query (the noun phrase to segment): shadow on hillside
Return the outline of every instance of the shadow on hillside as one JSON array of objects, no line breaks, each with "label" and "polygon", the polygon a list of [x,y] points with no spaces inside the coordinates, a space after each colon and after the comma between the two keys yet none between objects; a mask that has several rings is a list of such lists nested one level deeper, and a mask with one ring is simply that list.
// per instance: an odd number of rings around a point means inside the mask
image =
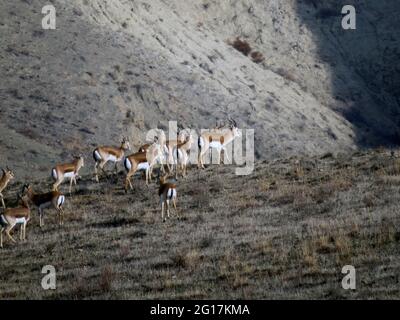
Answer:
[{"label": "shadow on hillside", "polygon": [[[356,143],[361,147],[391,146],[400,144],[400,71],[399,67],[400,63],[400,20],[398,16],[400,12],[400,2],[396,0],[379,1],[349,0],[297,0],[297,13],[302,22],[313,34],[320,58],[323,63],[330,65],[332,73],[332,94],[336,101],[332,108],[343,115],[353,124],[356,136]],[[354,5],[357,12],[357,30],[344,30],[341,25],[342,17],[342,7],[348,4]]]}]

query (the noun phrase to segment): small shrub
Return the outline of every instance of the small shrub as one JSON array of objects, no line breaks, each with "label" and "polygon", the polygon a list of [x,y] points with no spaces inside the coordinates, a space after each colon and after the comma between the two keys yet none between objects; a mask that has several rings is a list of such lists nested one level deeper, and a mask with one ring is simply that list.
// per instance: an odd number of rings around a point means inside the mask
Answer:
[{"label": "small shrub", "polygon": [[246,40],[241,40],[238,36],[231,45],[237,50],[241,52],[243,55],[248,56],[252,49],[251,48],[249,44]]},{"label": "small shrub", "polygon": [[253,61],[253,62],[258,64],[264,61],[265,59],[262,53],[258,51],[255,51],[251,53],[251,57]]}]

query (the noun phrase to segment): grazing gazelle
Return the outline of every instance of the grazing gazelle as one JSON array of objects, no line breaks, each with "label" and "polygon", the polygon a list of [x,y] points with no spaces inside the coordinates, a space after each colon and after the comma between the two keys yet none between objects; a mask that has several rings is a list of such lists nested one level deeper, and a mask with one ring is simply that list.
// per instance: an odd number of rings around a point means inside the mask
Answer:
[{"label": "grazing gazelle", "polygon": [[161,162],[162,155],[161,146],[156,142],[149,146],[146,152],[138,152],[133,154],[126,157],[124,161],[124,165],[127,172],[125,183],[125,191],[127,192],[129,186],[132,190],[133,188],[131,181],[131,178],[137,171],[142,170],[146,170],[146,185],[148,185],[148,182],[151,181],[151,176],[152,170],[154,166],[157,162]]},{"label": "grazing gazelle", "polygon": [[44,209],[52,206],[52,207],[56,209],[59,216],[59,225],[63,225],[64,211],[62,207],[65,202],[65,196],[57,191],[53,191],[46,193],[34,193],[31,185],[25,184],[22,189],[22,194],[26,194],[30,201],[38,208],[39,216],[39,224],[41,228],[44,225],[43,220]]},{"label": "grazing gazelle", "polygon": [[161,210],[161,214],[163,222],[167,221],[164,217],[164,208],[166,204],[167,217],[169,218],[170,217],[169,210],[170,203],[171,201],[173,205],[175,210],[175,213],[177,213],[176,200],[177,196],[176,183],[171,181],[167,181],[168,175],[162,177],[160,177],[159,182],[160,184],[158,193],[160,198]]},{"label": "grazing gazelle", "polygon": [[3,208],[5,208],[5,205],[3,197],[2,192],[7,186],[10,181],[14,178],[14,174],[7,166],[7,168],[6,170],[2,169],[2,176],[0,179],[0,197],[2,204]]},{"label": "grazing gazelle", "polygon": [[73,162],[69,163],[61,164],[56,165],[52,170],[52,176],[55,181],[53,188],[54,191],[58,191],[58,186],[62,183],[65,178],[70,178],[69,193],[71,194],[72,185],[73,181],[76,186],[76,183],[77,185],[76,178],[79,174],[79,170],[84,166],[84,158],[81,156],[76,156],[73,158],[75,158]]},{"label": "grazing gazelle", "polygon": [[[218,164],[220,163],[221,153],[222,150],[226,151],[226,146],[230,143],[237,137],[241,135],[236,123],[233,119],[229,118],[230,125],[228,129],[218,129],[218,128],[204,132],[200,136],[198,139],[199,152],[198,159],[198,164],[199,168],[204,168],[204,163],[203,159],[205,154],[209,148],[217,149],[218,153]],[[226,155],[227,159],[229,157]]]},{"label": "grazing gazelle", "polygon": [[109,161],[115,163],[115,172],[117,172],[117,166],[118,162],[122,161],[126,150],[130,150],[130,146],[129,142],[127,138],[123,137],[120,147],[101,146],[96,148],[93,152],[93,157],[95,161],[95,178],[97,182],[99,182],[98,173],[98,167],[105,173],[104,169],[104,165]]},{"label": "grazing gazelle", "polygon": [[5,209],[3,213],[0,216],[0,247],[3,248],[3,232],[5,231],[6,235],[12,242],[16,242],[10,233],[13,228],[18,224],[21,224],[20,239],[22,241],[26,239],[26,227],[27,223],[30,219],[30,209],[27,201],[18,194],[18,198],[22,203],[22,207],[10,208]]},{"label": "grazing gazelle", "polygon": [[187,170],[187,166],[189,161],[189,157],[188,153],[191,149],[193,142],[193,137],[190,133],[187,138],[186,138],[184,142],[180,143],[173,148],[173,152],[176,165],[175,175],[177,178],[178,172],[178,168],[181,170],[182,176],[186,176]]}]

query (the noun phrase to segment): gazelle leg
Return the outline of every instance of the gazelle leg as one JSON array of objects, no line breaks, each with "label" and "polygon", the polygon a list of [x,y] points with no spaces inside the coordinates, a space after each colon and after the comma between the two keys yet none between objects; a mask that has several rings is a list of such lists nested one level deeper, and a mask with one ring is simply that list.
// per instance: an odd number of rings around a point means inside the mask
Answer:
[{"label": "gazelle leg", "polygon": [[98,173],[98,164],[100,164],[96,161],[94,170],[95,172],[95,179],[98,183],[99,182]]},{"label": "gazelle leg", "polygon": [[75,178],[71,177],[70,180],[69,193],[71,196],[72,189],[73,179]]},{"label": "gazelle leg", "polygon": [[132,191],[133,189],[133,187],[131,181],[130,181],[132,176],[134,173],[134,171],[129,171],[127,175],[125,180],[125,184],[124,189],[125,187],[125,192],[127,192],[128,188],[128,184],[130,188]]},{"label": "gazelle leg", "polygon": [[0,231],[0,248],[3,248],[3,234],[4,228],[2,227]]},{"label": "gazelle leg", "polygon": [[164,215],[164,202],[165,201],[161,200],[161,209],[162,221],[165,222]]},{"label": "gazelle leg", "polygon": [[9,225],[6,229],[6,233],[8,237],[12,242],[16,243],[15,239],[12,237],[10,233],[13,228],[15,225]]},{"label": "gazelle leg", "polygon": [[102,172],[106,177],[108,176],[106,171],[105,171],[104,167],[106,163],[107,162],[101,161],[103,162],[100,162],[99,166]]},{"label": "gazelle leg", "polygon": [[167,217],[170,218],[169,204],[169,200],[166,201],[167,211]]},{"label": "gazelle leg", "polygon": [[20,228],[20,241],[24,240],[23,239],[23,223]]},{"label": "gazelle leg", "polygon": [[0,196],[3,208],[6,208],[3,197],[3,196],[0,192]]},{"label": "gazelle leg", "polygon": [[43,209],[39,207],[39,224],[41,228],[43,225]]},{"label": "gazelle leg", "polygon": [[[230,163],[230,161],[227,151],[225,147],[222,148],[224,152],[224,158],[226,158],[227,162]],[[224,163],[225,165],[225,160]]]},{"label": "gazelle leg", "polygon": [[114,163],[114,169],[116,175],[118,172],[117,162]]},{"label": "gazelle leg", "polygon": [[25,222],[23,225],[23,240],[26,240],[26,227],[27,223]]}]

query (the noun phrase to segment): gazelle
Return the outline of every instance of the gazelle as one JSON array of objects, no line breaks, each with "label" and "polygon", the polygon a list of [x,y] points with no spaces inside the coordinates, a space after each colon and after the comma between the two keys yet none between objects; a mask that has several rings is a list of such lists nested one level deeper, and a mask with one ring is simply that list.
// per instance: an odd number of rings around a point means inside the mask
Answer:
[{"label": "gazelle", "polygon": [[177,135],[177,139],[169,140],[167,140],[163,148],[163,151],[166,159],[167,167],[169,172],[172,172],[171,168],[172,168],[175,162],[174,161],[174,149],[177,145],[185,142],[185,131],[183,130],[179,130]]},{"label": "gazelle", "polygon": [[22,201],[22,206],[14,208],[7,208],[0,216],[0,247],[3,248],[3,232],[5,231],[6,235],[12,242],[16,242],[10,233],[17,224],[21,224],[20,239],[22,241],[26,239],[26,227],[27,223],[30,219],[30,209],[27,201],[18,194],[18,199]]},{"label": "gazelle", "polygon": [[[204,168],[204,163],[203,159],[205,154],[209,148],[217,149],[218,153],[218,163],[220,163],[221,153],[222,150],[226,151],[226,146],[230,143],[237,137],[241,135],[236,123],[233,119],[229,118],[230,123],[229,128],[225,129],[215,129],[207,131],[202,133],[198,139],[199,152],[198,159],[198,164],[199,168]],[[226,155],[227,159],[229,157]]]},{"label": "gazelle", "polygon": [[115,166],[115,172],[117,172],[117,166],[118,162],[122,161],[124,157],[125,151],[130,150],[130,146],[129,142],[127,138],[123,137],[120,147],[101,146],[96,148],[93,152],[93,157],[95,161],[95,178],[97,182],[99,182],[98,173],[98,167],[105,173],[104,169],[104,165],[109,161],[114,162]]},{"label": "gazelle", "polygon": [[7,186],[9,182],[13,179],[14,179],[14,174],[7,166],[6,170],[2,169],[2,176],[0,179],[0,197],[2,204],[3,208],[5,208],[5,205],[2,192]]},{"label": "gazelle", "polygon": [[52,170],[52,176],[55,181],[53,188],[54,191],[58,191],[58,186],[62,183],[65,178],[70,178],[69,192],[71,195],[72,184],[74,181],[75,187],[77,183],[75,178],[79,176],[79,171],[84,165],[84,159],[81,155],[77,157],[76,156],[74,161],[70,163],[60,164],[55,166]]},{"label": "gazelle", "polygon": [[31,185],[25,184],[22,189],[22,194],[26,194],[30,201],[38,208],[39,218],[39,224],[41,228],[44,224],[43,219],[44,209],[53,206],[51,207],[55,208],[59,216],[59,225],[63,225],[64,211],[62,207],[65,202],[65,196],[57,191],[53,191],[46,193],[34,193]]},{"label": "gazelle", "polygon": [[168,176],[162,176],[164,177],[160,177],[159,183],[160,183],[158,194],[159,194],[161,207],[161,216],[164,223],[166,220],[164,217],[164,208],[166,204],[167,217],[169,218],[170,216],[169,211],[170,201],[173,204],[176,214],[177,212],[176,202],[177,196],[176,183],[167,181]]},{"label": "gazelle", "polygon": [[189,157],[188,152],[190,151],[194,141],[193,142],[193,137],[190,133],[185,141],[181,143],[174,147],[173,152],[176,165],[176,169],[175,173],[177,177],[178,173],[178,168],[182,171],[182,176],[186,176],[187,170],[187,166],[189,161]]},{"label": "gazelle", "polygon": [[146,170],[146,186],[151,179],[152,170],[154,166],[157,162],[161,163],[162,154],[161,147],[156,141],[144,152],[138,152],[126,157],[124,161],[124,165],[127,172],[125,183],[125,189],[126,193],[129,185],[132,190],[133,188],[131,181],[131,178],[137,171],[142,170]]}]

